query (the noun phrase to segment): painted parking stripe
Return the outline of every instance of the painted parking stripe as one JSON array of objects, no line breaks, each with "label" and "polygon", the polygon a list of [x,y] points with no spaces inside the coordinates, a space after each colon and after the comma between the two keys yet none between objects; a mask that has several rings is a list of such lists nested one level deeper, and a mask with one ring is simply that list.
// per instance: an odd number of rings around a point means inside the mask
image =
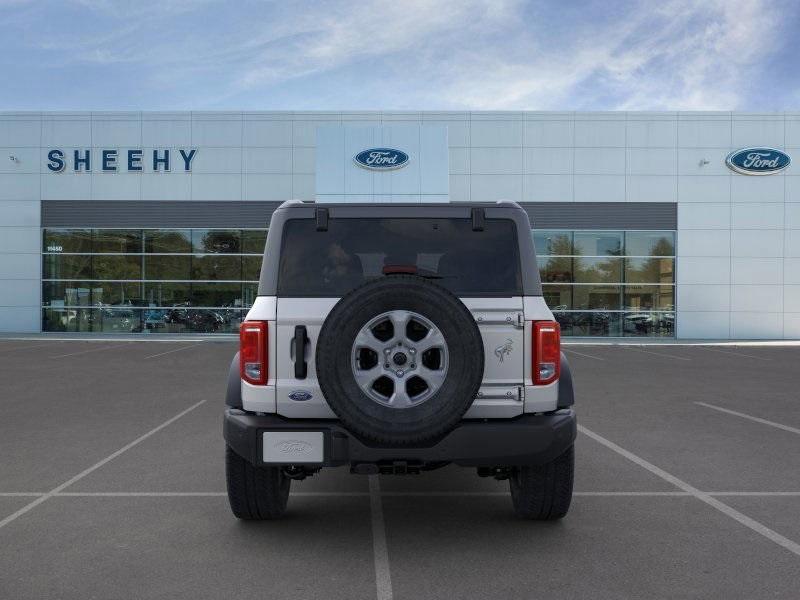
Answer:
[{"label": "painted parking stripe", "polygon": [[658,356],[671,358],[679,360],[689,361],[692,359],[685,357],[679,356],[662,352],[656,352],[633,347],[629,346],[624,346],[627,350],[636,351],[644,353]]},{"label": "painted parking stripe", "polygon": [[163,429],[206,402],[206,400],[201,400],[154,428],[78,474],[46,493],[0,521],[0,529],[7,525],[45,501],[63,491],[67,488],[106,464],[153,435]]},{"label": "painted parking stripe", "polygon": [[128,342],[126,343],[118,344],[110,346],[106,346],[75,352],[58,355],[51,356],[50,358],[60,358],[81,355],[89,353],[118,348],[128,345],[135,342]]},{"label": "painted parking stripe", "polygon": [[373,542],[373,550],[377,600],[392,600],[393,595],[388,554],[388,547],[386,537],[386,529],[383,511],[379,477],[375,475],[369,475],[369,490],[371,514],[371,522]]},{"label": "painted parking stripe", "polygon": [[752,358],[758,360],[767,361],[771,361],[771,359],[767,358],[739,352],[723,350],[716,348],[712,348],[704,346],[699,345],[698,348],[709,351],[714,352],[741,357]]},{"label": "painted parking stripe", "polygon": [[796,434],[800,435],[800,429],[764,419],[736,411],[728,409],[715,405],[697,401],[695,404],[745,419],[762,424],[770,426]]},{"label": "painted parking stripe", "polygon": [[163,352],[143,357],[147,359],[158,357],[180,351],[188,349],[197,347],[198,343],[199,342],[195,342],[190,345],[178,348]]},{"label": "painted parking stripe", "polygon": [[562,348],[565,352],[583,357],[595,360],[604,361],[605,359],[592,355],[586,354],[569,349],[565,348]]},{"label": "painted parking stripe", "polygon": [[702,491],[609,440],[579,424],[578,430],[589,437],[664,480],[684,491],[743,525],[796,555],[800,557],[800,544],[782,535],[740,512],[707,493]]},{"label": "painted parking stripe", "polygon": [[[227,492],[60,492],[51,495],[55,497],[90,498],[140,497],[144,498],[227,497]],[[690,493],[682,491],[575,491],[573,497],[681,497],[694,496]],[[440,492],[381,492],[380,497],[461,497],[465,498],[474,497],[510,497],[510,492],[496,492],[442,491]],[[800,491],[709,491],[704,493],[713,497],[800,497]],[[324,498],[335,497],[370,497],[370,492],[296,492],[292,491],[290,497]],[[0,497],[39,497],[49,494],[42,492],[0,492]]]}]

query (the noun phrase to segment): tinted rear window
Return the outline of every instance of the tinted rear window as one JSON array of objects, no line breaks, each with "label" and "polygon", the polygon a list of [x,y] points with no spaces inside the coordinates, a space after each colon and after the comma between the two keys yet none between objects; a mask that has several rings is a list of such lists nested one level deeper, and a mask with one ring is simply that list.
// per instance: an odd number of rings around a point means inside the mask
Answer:
[{"label": "tinted rear window", "polygon": [[522,295],[520,264],[515,223],[509,219],[486,220],[484,231],[473,231],[471,219],[408,219],[396,218],[358,219],[330,219],[328,231],[316,231],[315,222],[309,219],[295,219],[287,221],[284,230],[278,278],[278,295],[292,297],[338,297],[364,282],[398,272],[411,272],[433,280],[459,296],[505,296]]}]

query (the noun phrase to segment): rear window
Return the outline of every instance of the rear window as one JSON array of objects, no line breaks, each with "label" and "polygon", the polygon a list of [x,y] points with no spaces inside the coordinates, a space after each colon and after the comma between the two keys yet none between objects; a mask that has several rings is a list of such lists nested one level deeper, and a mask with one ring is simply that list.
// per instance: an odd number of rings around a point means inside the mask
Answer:
[{"label": "rear window", "polygon": [[284,228],[278,278],[278,295],[292,297],[340,297],[361,283],[393,273],[412,273],[433,280],[458,296],[511,296],[522,295],[520,264],[515,222],[508,219],[486,219],[484,231],[473,231],[471,219],[346,218],[329,220],[328,231],[316,231],[315,221],[308,219],[288,220]]}]

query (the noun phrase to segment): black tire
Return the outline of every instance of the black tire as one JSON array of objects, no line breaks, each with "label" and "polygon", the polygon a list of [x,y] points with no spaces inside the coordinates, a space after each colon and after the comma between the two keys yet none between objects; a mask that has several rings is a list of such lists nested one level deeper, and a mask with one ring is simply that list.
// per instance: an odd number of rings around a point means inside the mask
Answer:
[{"label": "black tire", "polygon": [[556,520],[564,517],[569,509],[572,497],[574,474],[574,445],[565,452],[550,462],[540,466],[525,466],[517,468],[510,479],[511,496],[515,512],[521,518],[533,520]]},{"label": "black tire", "polygon": [[289,494],[291,480],[282,473],[279,467],[256,467],[234,452],[230,447],[226,446],[226,474],[228,498],[233,513],[237,518],[247,520],[268,520],[280,518],[285,512]]},{"label": "black tire", "polygon": [[[483,341],[472,314],[455,295],[433,282],[413,275],[391,275],[362,285],[349,293],[333,307],[319,334],[316,356],[316,371],[321,389],[328,403],[346,428],[363,439],[394,446],[419,445],[440,437],[454,428],[474,401],[482,380],[484,367]],[[445,337],[449,354],[449,363],[446,377],[438,391],[420,404],[400,410],[385,406],[373,400],[357,385],[351,369],[351,349],[358,331],[372,318],[391,310],[406,310],[415,312],[430,320]]]}]

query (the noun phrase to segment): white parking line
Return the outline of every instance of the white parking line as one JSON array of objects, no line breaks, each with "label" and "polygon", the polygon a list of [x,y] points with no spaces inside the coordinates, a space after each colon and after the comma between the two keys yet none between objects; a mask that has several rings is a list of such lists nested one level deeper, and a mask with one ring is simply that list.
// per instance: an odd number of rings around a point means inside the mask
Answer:
[{"label": "white parking line", "polygon": [[738,522],[800,557],[800,544],[785,537],[757,521],[738,511],[705,492],[699,490],[688,483],[669,473],[596,433],[579,424],[577,430],[666,481],[679,488]]},{"label": "white parking line", "polygon": [[741,357],[752,358],[757,360],[766,361],[771,361],[771,359],[767,358],[744,353],[724,350],[699,345],[695,347],[705,350],[713,352],[721,353]]},{"label": "white parking line", "polygon": [[88,353],[112,349],[121,347],[126,346],[132,342],[128,342],[123,344],[118,344],[110,346],[106,346],[98,348],[94,348],[86,350],[70,353],[59,355],[52,356],[49,358],[59,358],[80,355]]},{"label": "white parking line", "polygon": [[564,348],[563,349],[564,351],[573,354],[583,357],[596,360],[602,361],[606,360],[605,359],[595,356],[575,351],[570,349]]},{"label": "white parking line", "polygon": [[760,418],[714,405],[703,402],[695,402],[695,404],[702,406],[725,413],[743,418],[751,421],[770,426],[796,434],[800,435],[800,429]]},{"label": "white parking line", "polygon": [[377,475],[369,475],[369,487],[374,563],[376,586],[377,600],[392,600],[393,595],[386,537],[386,530],[383,512],[379,478]]},{"label": "white parking line", "polygon": [[[227,492],[61,492],[52,495],[60,497],[227,497]],[[289,496],[296,497],[365,497],[370,496],[369,492],[291,492]],[[44,495],[42,494],[24,494],[27,495]]]},{"label": "white parking line", "polygon": [[150,355],[143,358],[148,359],[157,357],[172,353],[177,352],[191,348],[197,347],[197,342],[193,343],[193,344],[175,349],[156,354]]},{"label": "white parking line", "polygon": [[60,485],[34,500],[25,506],[0,521],[0,528],[3,527],[65,489],[109,462],[171,424],[206,402],[206,400],[201,400],[129,443],[113,453]]},{"label": "white parking line", "polygon": [[782,492],[778,491],[774,492],[754,491],[745,491],[741,492],[733,491],[720,491],[716,492],[707,492],[708,495],[713,496],[718,496],[723,497],[727,496],[738,497],[800,497],[800,491],[796,491]]},{"label": "white parking line", "polygon": [[[111,497],[178,497],[227,497],[227,492],[60,492],[50,495],[54,497],[94,498]],[[583,492],[575,491],[573,497],[678,497],[695,496],[691,492],[679,491],[587,491]],[[479,492],[381,492],[380,497],[509,497],[511,492]],[[711,491],[702,493],[715,497],[800,497],[800,491]],[[332,492],[290,492],[291,497],[325,498],[332,497],[370,497],[370,492]],[[0,492],[0,497],[41,497],[49,494],[42,492]]]},{"label": "white parking line", "polygon": [[658,356],[666,357],[675,359],[679,360],[690,361],[691,359],[689,358],[675,355],[661,352],[655,352],[639,348],[635,348],[630,346],[621,346],[628,350],[641,352]]}]

